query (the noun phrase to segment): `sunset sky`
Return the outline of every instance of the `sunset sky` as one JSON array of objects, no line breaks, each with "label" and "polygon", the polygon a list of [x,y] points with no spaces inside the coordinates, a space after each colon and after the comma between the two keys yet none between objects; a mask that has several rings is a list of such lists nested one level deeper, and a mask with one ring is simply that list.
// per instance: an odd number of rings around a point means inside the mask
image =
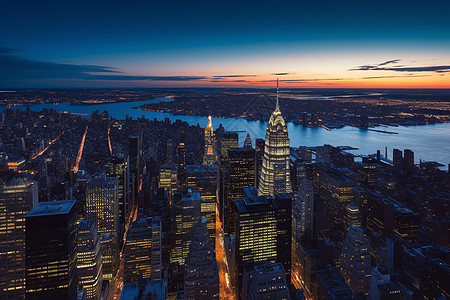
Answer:
[{"label": "sunset sky", "polygon": [[278,76],[283,86],[294,87],[428,88],[450,88],[450,1],[336,1],[226,1],[156,1],[142,0],[120,1],[3,1],[0,10],[0,88],[79,87],[259,87],[272,86]]}]

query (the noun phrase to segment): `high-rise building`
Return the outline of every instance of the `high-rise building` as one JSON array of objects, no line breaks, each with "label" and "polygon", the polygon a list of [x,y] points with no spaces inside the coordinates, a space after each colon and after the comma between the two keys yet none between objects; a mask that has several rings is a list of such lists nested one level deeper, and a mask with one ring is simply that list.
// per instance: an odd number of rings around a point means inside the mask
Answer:
[{"label": "high-rise building", "polygon": [[97,223],[97,231],[101,238],[102,250],[103,272],[103,279],[112,279],[113,275],[115,272],[118,249],[118,244],[119,216],[118,187],[118,180],[114,177],[108,177],[104,174],[97,178],[90,178],[86,184],[86,219],[91,220]]},{"label": "high-rise building", "polygon": [[28,214],[25,219],[26,224],[25,231],[26,295],[26,299],[66,299],[73,300],[77,299],[77,211],[74,199],[63,201],[41,202],[32,210]]},{"label": "high-rise building", "polygon": [[208,300],[211,299],[219,299],[219,275],[215,252],[209,238],[207,227],[207,220],[205,217],[201,217],[193,225],[191,232],[191,241],[188,254],[186,259],[185,268],[184,298],[189,300],[200,299]]},{"label": "high-rise building", "polygon": [[414,153],[413,151],[409,149],[405,149],[404,152],[404,166],[407,168],[413,168],[415,166],[414,162]]},{"label": "high-rise building", "polygon": [[299,185],[298,196],[294,198],[293,211],[293,228],[294,240],[298,241],[302,238],[306,238],[310,239],[313,237],[314,229],[314,191],[313,182],[307,179],[301,179]]},{"label": "high-rise building", "polygon": [[172,163],[167,165],[160,166],[159,181],[159,187],[164,189],[164,190],[168,195],[169,199],[171,199],[172,195],[172,193],[176,191],[177,190],[178,176],[178,171],[176,165]]},{"label": "high-rise building", "polygon": [[127,238],[124,253],[124,283],[138,281],[142,279],[151,279],[152,234],[151,221],[146,217],[142,217],[131,223],[130,227],[127,233]]},{"label": "high-rise building", "polygon": [[173,236],[170,257],[170,263],[177,263],[180,265],[184,265],[189,250],[191,229],[193,225],[201,215],[201,200],[200,193],[187,191],[187,193],[177,193],[173,200],[173,214],[172,218],[173,224],[172,223]]},{"label": "high-rise building", "polygon": [[111,177],[116,177],[118,180],[118,188],[119,210],[120,238],[122,241],[125,229],[126,220],[129,213],[130,208],[129,196],[130,198],[129,191],[130,187],[129,178],[129,161],[128,156],[122,156],[113,156],[111,159],[109,175]]},{"label": "high-rise building", "polygon": [[134,178],[134,182],[130,181],[132,185],[132,201],[133,205],[136,203],[138,195],[138,189],[140,181],[140,141],[138,136],[133,136],[129,138],[129,147],[128,149],[130,173],[131,178]]},{"label": "high-rise building", "polygon": [[[234,276],[238,281],[239,290],[241,290],[242,278],[245,269],[251,269],[256,265],[266,262],[277,263],[277,212],[278,208],[270,196],[265,196],[249,195],[240,200],[234,201],[235,207],[235,246],[236,256]],[[256,194],[255,188],[251,193]]]},{"label": "high-rise building", "polygon": [[208,119],[208,123],[206,127],[204,132],[205,142],[203,161],[203,164],[209,165],[213,165],[216,160],[215,150],[214,143],[214,133],[213,129],[211,116],[209,116]]},{"label": "high-rise building", "polygon": [[339,233],[340,236],[343,236],[345,232],[345,222],[344,224],[345,206],[353,200],[353,188],[357,185],[356,182],[337,169],[332,164],[320,162],[322,163],[316,163],[316,174],[315,179],[319,194],[323,201],[326,216],[327,216],[329,224],[327,231],[332,235]]},{"label": "high-rise building", "polygon": [[25,299],[25,216],[38,202],[38,184],[23,175],[12,172],[7,172],[0,175],[0,299]]},{"label": "high-rise building", "polygon": [[151,279],[162,279],[162,222],[160,217],[153,217],[151,226],[152,230],[152,237],[151,260]]},{"label": "high-rise building", "polygon": [[224,213],[225,205],[224,201],[226,188],[225,187],[226,179],[229,175],[228,168],[228,148],[235,148],[239,147],[238,142],[239,144],[239,137],[238,133],[234,132],[222,132],[219,136],[219,145],[218,149],[219,155],[219,197],[218,201],[219,209],[218,207],[219,212],[219,216],[223,224],[224,221]]},{"label": "high-rise building", "polygon": [[258,138],[256,139],[255,140],[256,160],[256,186],[259,187],[260,174],[261,174],[263,158],[264,154],[265,143],[264,139]]},{"label": "high-rise building", "polygon": [[246,140],[245,138],[244,144],[244,148],[252,148],[252,143],[251,139],[250,134],[247,133]]},{"label": "high-rise building", "polygon": [[352,202],[345,207],[345,216],[344,221],[347,226],[361,226],[361,214],[359,208]]},{"label": "high-rise building", "polygon": [[187,182],[188,188],[192,190],[192,192],[196,192],[200,193],[201,199],[201,214],[207,218],[207,225],[212,245],[215,246],[216,214],[217,190],[217,169],[210,165],[187,165]]},{"label": "high-rise building", "polygon": [[403,165],[403,154],[401,150],[397,149],[393,149],[393,166],[400,169]]},{"label": "high-rise building", "polygon": [[385,268],[380,266],[377,266],[372,269],[371,278],[369,297],[370,300],[380,300],[385,299],[394,300],[398,300],[402,299],[401,291],[399,287],[395,282],[391,281],[390,274]]},{"label": "high-rise building", "polygon": [[79,286],[82,286],[87,291],[87,299],[97,300],[100,299],[102,287],[102,281],[103,272],[101,254],[101,246],[100,239],[97,233],[96,223],[91,220],[80,220],[79,223],[77,245],[78,243],[77,256],[77,269]]},{"label": "high-rise building", "polygon": [[282,299],[291,300],[286,280],[286,274],[282,264],[278,263],[266,263],[259,266],[255,266],[253,270],[244,274],[243,293],[243,299],[253,300],[264,299]]},{"label": "high-rise building", "polygon": [[290,148],[287,127],[279,107],[278,96],[278,80],[277,83],[277,99],[276,108],[269,120],[266,131],[264,153],[258,189],[259,195],[269,195],[274,197],[276,193],[287,193],[292,192],[290,180]]},{"label": "high-rise building", "polygon": [[368,238],[363,232],[361,228],[356,226],[350,226],[348,230],[345,238],[342,243],[340,266],[345,279],[356,294],[367,295],[369,291],[371,279],[371,258]]},{"label": "high-rise building", "polygon": [[244,197],[244,193],[243,188],[250,187],[255,187],[256,168],[255,163],[255,149],[251,148],[228,148],[228,175],[225,179],[224,206],[224,219],[223,221],[225,233],[234,233],[233,202]]},{"label": "high-rise building", "polygon": [[420,219],[418,214],[407,208],[403,207],[396,207],[394,213],[394,224],[393,228],[395,233],[404,239],[409,242],[413,241],[417,236],[418,231],[419,227]]},{"label": "high-rise building", "polygon": [[277,258],[276,262],[282,264],[286,274],[286,279],[287,283],[291,283],[291,272],[292,256],[291,252],[292,240],[292,211],[295,195],[292,193],[280,193],[275,195],[275,202],[278,208],[277,211]]}]

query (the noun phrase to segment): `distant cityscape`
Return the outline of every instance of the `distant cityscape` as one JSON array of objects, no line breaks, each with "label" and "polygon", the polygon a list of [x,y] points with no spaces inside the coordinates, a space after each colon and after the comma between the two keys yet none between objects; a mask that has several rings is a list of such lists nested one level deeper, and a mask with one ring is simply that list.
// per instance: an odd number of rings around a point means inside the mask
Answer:
[{"label": "distant cityscape", "polygon": [[[287,122],[313,128],[322,127],[328,130],[350,126],[376,131],[379,126],[414,126],[450,122],[449,90],[372,90],[354,89],[281,90],[277,89],[152,89],[130,90],[73,89],[0,91],[0,103],[3,107],[0,123],[0,299],[270,299],[450,299],[450,163],[417,160],[413,149],[394,149],[388,153],[382,144],[375,153],[355,154],[350,151],[354,145],[292,146]],[[182,120],[114,117],[107,111],[96,111],[87,116],[48,108],[36,112],[29,106],[47,103],[69,103],[73,105],[91,105],[140,101],[160,97],[174,99],[138,105],[137,110],[186,115],[209,116],[207,122],[194,126]],[[231,131],[214,122],[212,117],[238,118],[268,122],[264,138],[254,138],[246,127]]]}]

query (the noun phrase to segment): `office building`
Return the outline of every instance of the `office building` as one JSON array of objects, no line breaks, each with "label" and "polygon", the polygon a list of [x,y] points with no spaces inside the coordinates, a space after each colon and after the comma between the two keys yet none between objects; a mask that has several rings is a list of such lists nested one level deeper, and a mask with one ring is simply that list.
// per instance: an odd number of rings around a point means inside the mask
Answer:
[{"label": "office building", "polygon": [[[236,258],[234,276],[238,281],[238,287],[241,291],[242,279],[245,269],[250,270],[256,265],[266,262],[277,263],[277,228],[278,218],[277,212],[278,208],[270,196],[264,196],[250,195],[234,202],[235,206],[235,244]],[[257,193],[256,189],[250,189],[253,194]]]},{"label": "office building", "polygon": [[343,277],[341,273],[337,268],[330,265],[327,265],[325,269],[317,271],[318,283],[318,299],[325,300],[351,300],[356,299],[356,297],[352,290]]},{"label": "office building", "polygon": [[190,235],[192,226],[198,219],[201,215],[201,200],[200,193],[187,191],[187,193],[178,193],[174,196],[173,203],[173,209],[172,224],[173,236],[170,257],[170,263],[177,263],[183,266],[188,253],[191,240]]},{"label": "office building", "polygon": [[25,217],[30,210],[38,204],[38,184],[23,175],[12,172],[6,172],[0,175],[0,299],[25,299]]},{"label": "office building", "polygon": [[151,224],[152,234],[151,262],[151,279],[162,279],[162,272],[163,268],[162,263],[162,222],[160,217],[153,217]]},{"label": "office building", "polygon": [[26,219],[25,233],[26,293],[26,299],[52,299],[57,300],[62,299],[75,300],[77,296],[77,209],[74,200],[63,201],[41,202],[27,214]]},{"label": "office building", "polygon": [[119,215],[118,188],[118,180],[114,177],[108,177],[104,174],[97,178],[90,178],[86,184],[86,219],[91,220],[97,223],[97,231],[101,238],[102,250],[103,272],[103,278],[108,280],[113,278],[113,274],[115,274],[118,250]]},{"label": "office building", "polygon": [[225,179],[224,216],[223,225],[224,223],[224,233],[234,233],[233,202],[244,197],[244,193],[243,188],[250,187],[255,187],[256,170],[255,159],[256,154],[254,148],[228,148],[228,175]]},{"label": "office building", "polygon": [[78,225],[77,252],[77,262],[78,284],[86,290],[86,299],[99,300],[101,295],[103,271],[102,264],[100,239],[97,233],[96,223],[91,220],[80,220]]},{"label": "office building", "polygon": [[368,295],[371,279],[371,259],[369,242],[369,238],[365,235],[360,227],[354,226],[350,226],[348,230],[345,238],[342,243],[340,264],[341,270],[347,282],[356,294],[364,295]]},{"label": "office building", "polygon": [[219,299],[219,275],[215,252],[209,238],[207,227],[207,220],[205,217],[201,217],[193,225],[191,233],[191,241],[188,255],[186,259],[185,268],[184,298],[189,300],[200,299],[208,300],[211,299]]},{"label": "office building", "polygon": [[370,300],[398,300],[402,299],[401,292],[400,288],[395,282],[391,281],[390,274],[385,268],[380,266],[377,266],[372,269],[371,278],[369,297]]},{"label": "office building", "polygon": [[311,239],[313,237],[314,229],[314,191],[313,182],[307,179],[300,180],[298,195],[294,198],[293,205],[293,233],[295,237],[294,240],[299,241],[302,237]]},{"label": "office building", "polygon": [[266,299],[282,299],[291,300],[288,287],[286,280],[286,274],[282,264],[278,263],[265,263],[265,264],[253,267],[254,269],[244,274],[243,291],[243,299],[253,300]]},{"label": "office building", "polygon": [[144,279],[150,279],[151,277],[152,235],[151,220],[146,217],[141,217],[132,223],[127,233],[127,238],[124,253],[124,267],[123,274],[125,283],[137,281]]},{"label": "office building", "polygon": [[279,107],[278,94],[278,81],[277,83],[277,99],[276,108],[270,118],[267,128],[265,139],[264,153],[262,163],[262,167],[260,175],[260,179],[258,189],[259,195],[269,195],[274,197],[276,193],[287,193],[292,192],[290,180],[290,151],[287,127]]},{"label": "office building", "polygon": [[215,246],[216,217],[217,188],[217,169],[210,165],[187,165],[187,186],[193,192],[199,192],[201,199],[201,214],[207,218],[207,225],[212,245]]},{"label": "office building", "polygon": [[159,187],[164,189],[168,196],[170,200],[173,192],[177,191],[178,177],[178,171],[176,166],[173,162],[172,164],[164,165],[160,166],[159,179]]},{"label": "office building", "polygon": [[118,191],[119,209],[119,213],[120,235],[122,241],[125,229],[125,225],[131,208],[130,206],[131,204],[129,200],[130,195],[129,194],[130,185],[129,178],[129,161],[128,156],[120,155],[122,156],[113,156],[111,159],[109,175],[111,177],[116,177],[118,180]]}]

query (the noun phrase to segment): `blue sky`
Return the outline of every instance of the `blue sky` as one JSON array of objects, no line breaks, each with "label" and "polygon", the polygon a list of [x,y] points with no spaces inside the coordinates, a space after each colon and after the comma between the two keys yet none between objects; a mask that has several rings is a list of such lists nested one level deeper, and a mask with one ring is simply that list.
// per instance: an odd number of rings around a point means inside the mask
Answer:
[{"label": "blue sky", "polygon": [[[450,1],[210,1],[84,1],[3,1],[0,10],[0,57],[0,87],[131,86],[264,86],[263,82],[273,80],[273,73],[290,73],[289,80],[316,79],[326,85],[336,84],[322,79],[347,79],[346,86],[396,86],[403,86],[413,79],[411,84],[443,88],[448,78],[447,70],[408,73],[408,82],[360,81],[364,77],[391,77],[400,72],[381,70],[348,71],[362,65],[382,63],[391,60],[400,60],[395,67],[445,67],[450,65]],[[226,75],[258,75],[234,81],[226,79],[212,81],[210,77]],[[107,78],[92,75],[121,75]],[[40,73],[37,68],[46,69]]]}]

